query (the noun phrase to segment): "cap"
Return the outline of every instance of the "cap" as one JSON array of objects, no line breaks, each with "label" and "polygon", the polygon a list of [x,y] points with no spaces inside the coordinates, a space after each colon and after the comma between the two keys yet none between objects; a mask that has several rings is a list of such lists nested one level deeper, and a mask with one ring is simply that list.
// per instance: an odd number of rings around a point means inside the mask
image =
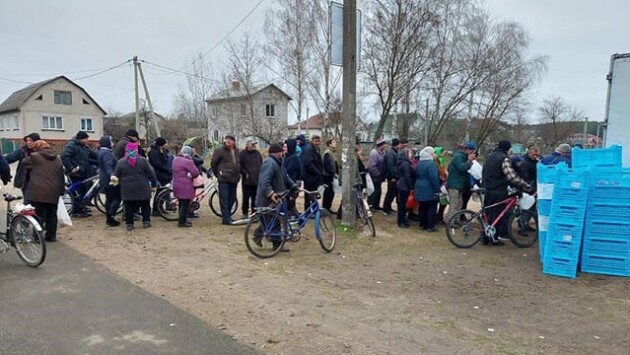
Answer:
[{"label": "cap", "polygon": [[387,143],[386,142],[383,138],[380,138],[376,140],[376,146],[378,147],[382,146]]},{"label": "cap", "polygon": [[400,139],[400,144],[408,144],[409,142],[407,138],[405,137],[401,138]]},{"label": "cap", "polygon": [[394,147],[399,145],[400,144],[400,140],[397,138],[393,138],[391,144],[391,146],[395,146]]},{"label": "cap", "polygon": [[557,147],[556,151],[560,153],[564,153],[567,154],[571,152],[571,147],[570,145],[566,143],[562,143]]},{"label": "cap", "polygon": [[234,141],[235,141],[235,137],[233,133],[226,133],[224,138],[226,139],[230,139]]},{"label": "cap", "polygon": [[250,138],[246,140],[246,143],[247,145],[252,144],[256,144],[258,143],[254,138]]},{"label": "cap", "polygon": [[468,143],[463,144],[464,149],[466,149],[475,150],[476,148],[475,144],[471,142],[466,142]]},{"label": "cap", "polygon": [[283,152],[283,147],[279,144],[275,143],[271,145],[270,146],[268,150],[269,153],[278,153]]},{"label": "cap", "polygon": [[27,138],[29,138],[33,141],[37,141],[41,139],[40,135],[37,133],[31,133],[29,134],[22,139],[24,140],[25,142]]},{"label": "cap", "polygon": [[139,133],[134,129],[130,129],[126,131],[125,136],[130,137],[140,138],[139,137]]},{"label": "cap", "polygon": [[503,140],[498,143],[498,148],[507,152],[511,147],[511,142],[507,140]]},{"label": "cap", "polygon": [[155,139],[155,145],[159,147],[160,147],[164,146],[167,142],[167,140],[166,139],[162,137],[159,137]]},{"label": "cap", "polygon": [[86,132],[82,131],[80,131],[76,134],[76,138],[79,139],[84,139],[89,138],[89,136]]}]

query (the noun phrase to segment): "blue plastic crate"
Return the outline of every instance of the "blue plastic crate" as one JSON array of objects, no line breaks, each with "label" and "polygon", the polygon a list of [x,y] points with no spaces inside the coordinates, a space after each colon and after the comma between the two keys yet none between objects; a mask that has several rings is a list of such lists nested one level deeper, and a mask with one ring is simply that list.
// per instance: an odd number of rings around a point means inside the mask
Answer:
[{"label": "blue plastic crate", "polygon": [[544,254],[546,243],[546,238],[547,232],[541,231],[539,229],[538,234],[538,239],[539,255],[540,261],[543,262],[544,258]]},{"label": "blue plastic crate", "polygon": [[607,235],[611,237],[619,238],[623,240],[630,238],[630,221],[617,220],[613,220],[587,219],[584,226],[584,231],[585,237],[592,235],[601,235],[605,236]]},{"label": "blue plastic crate", "polygon": [[557,170],[555,165],[544,165],[541,163],[537,163],[537,184],[554,183],[556,178],[556,174]]},{"label": "blue plastic crate", "polygon": [[608,169],[604,169],[600,168],[589,170],[588,175],[588,183],[589,187],[630,187],[630,168],[620,168]]},{"label": "blue plastic crate", "polygon": [[571,171],[565,171],[558,168],[555,181],[554,197],[555,199],[556,190],[560,188],[563,189],[584,190],[588,189],[587,181],[587,175],[586,171],[582,170],[574,169]]},{"label": "blue plastic crate", "polygon": [[614,257],[592,254],[583,254],[581,264],[581,271],[584,272],[621,276],[630,276],[630,258]]},{"label": "blue plastic crate", "polygon": [[630,200],[624,201],[618,200],[610,197],[607,201],[599,200],[589,200],[587,207],[587,219],[601,219],[605,221],[608,220],[617,220],[630,219]]},{"label": "blue plastic crate", "polygon": [[588,189],[578,189],[564,188],[556,185],[553,192],[553,197],[552,201],[564,202],[567,201],[573,202],[575,204],[579,204],[585,206],[588,199]]},{"label": "blue plastic crate", "polygon": [[568,243],[570,242],[577,243],[581,243],[583,231],[583,222],[576,222],[574,223],[556,219],[549,222],[549,227],[547,233],[547,244],[549,240],[560,241]]},{"label": "blue plastic crate", "polygon": [[540,199],[536,201],[537,211],[539,215],[549,216],[551,212],[551,208],[552,200]]},{"label": "blue plastic crate", "polygon": [[630,238],[627,240],[621,240],[613,238],[603,237],[593,237],[587,239],[585,238],[583,242],[582,253],[584,255],[599,255],[613,257],[630,258]]},{"label": "blue plastic crate", "polygon": [[622,147],[618,145],[614,145],[608,148],[584,149],[572,149],[571,158],[573,168],[621,168],[622,164]]},{"label": "blue plastic crate", "polygon": [[620,201],[626,201],[630,200],[630,188],[624,186],[604,185],[599,185],[595,186],[590,186],[589,191],[588,197],[589,201],[609,201],[613,200]]},{"label": "blue plastic crate", "polygon": [[550,218],[555,219],[553,220],[560,219],[564,221],[571,223],[581,223],[584,221],[586,210],[586,206],[581,206],[569,205],[567,200],[564,205],[559,202],[553,202],[551,209]]},{"label": "blue plastic crate", "polygon": [[577,273],[577,266],[578,262],[577,258],[570,258],[552,257],[545,255],[543,263],[543,273],[551,275],[571,278],[575,278]]},{"label": "blue plastic crate", "polygon": [[581,243],[574,241],[567,242],[560,240],[555,240],[547,237],[545,244],[544,256],[549,257],[572,258],[578,259],[580,255],[580,249]]}]

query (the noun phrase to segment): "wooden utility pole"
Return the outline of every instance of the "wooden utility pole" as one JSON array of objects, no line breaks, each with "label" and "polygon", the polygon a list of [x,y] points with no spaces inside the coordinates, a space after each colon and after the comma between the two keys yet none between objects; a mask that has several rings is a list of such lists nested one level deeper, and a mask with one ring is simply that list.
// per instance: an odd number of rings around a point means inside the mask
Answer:
[{"label": "wooden utility pole", "polygon": [[343,7],[343,94],[342,117],[342,153],[341,158],[343,166],[342,176],[343,186],[342,198],[343,202],[342,224],[347,225],[354,225],[355,221],[355,203],[356,195],[353,188],[357,175],[357,162],[354,149],[356,136],[356,71],[357,67],[356,48],[357,31],[356,24],[356,0],[345,0]]}]

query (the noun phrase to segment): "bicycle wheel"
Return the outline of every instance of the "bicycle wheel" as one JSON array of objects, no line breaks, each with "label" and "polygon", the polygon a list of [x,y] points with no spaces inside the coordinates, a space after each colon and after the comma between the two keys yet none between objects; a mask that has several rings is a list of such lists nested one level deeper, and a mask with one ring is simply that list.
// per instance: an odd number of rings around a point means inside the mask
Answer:
[{"label": "bicycle wheel", "polygon": [[259,258],[268,258],[274,256],[283,248],[288,231],[288,227],[286,219],[278,214],[274,211],[263,213],[256,213],[249,221],[245,230],[244,238],[247,249],[255,256]]},{"label": "bicycle wheel", "polygon": [[320,215],[319,222],[319,226],[315,226],[319,228],[319,235],[316,234],[318,240],[321,246],[326,252],[330,252],[334,249],[336,242],[336,231],[334,221],[330,212],[322,211]]},{"label": "bicycle wheel", "polygon": [[46,255],[46,250],[45,243],[41,229],[38,222],[32,217],[28,216],[19,215],[11,220],[10,227],[10,238],[14,243],[15,248],[19,258],[25,262],[29,267],[36,267],[40,265],[44,262]]},{"label": "bicycle wheel", "polygon": [[[98,211],[104,214],[108,214],[105,208],[105,201],[106,197],[105,193],[101,191],[95,195],[94,200],[93,202],[96,207]],[[115,215],[122,213],[123,209],[123,205],[124,204],[120,203],[118,208],[115,213]]]},{"label": "bicycle wheel", "polygon": [[367,212],[364,207],[363,200],[357,197],[357,214],[356,218],[357,232],[362,234],[364,233],[368,234],[372,237],[376,237],[376,232],[372,216],[369,216]]},{"label": "bicycle wheel", "polygon": [[509,230],[508,228],[509,237],[513,244],[521,248],[531,247],[538,239],[537,218],[536,214],[529,210],[522,210],[518,207],[510,217],[509,224]]},{"label": "bicycle wheel", "polygon": [[171,189],[163,189],[157,196],[154,203],[153,210],[158,212],[161,217],[168,221],[177,221],[179,217],[178,210],[178,201],[173,195]]},{"label": "bicycle wheel", "polygon": [[72,198],[70,194],[66,191],[62,197],[66,210],[70,216],[72,213],[73,207],[72,202]]},{"label": "bicycle wheel", "polygon": [[457,212],[447,221],[446,228],[447,239],[454,245],[459,248],[469,248],[473,246],[482,239],[485,234],[484,226],[480,216],[478,216],[475,212],[468,210],[462,210]]},{"label": "bicycle wheel", "polygon": [[[212,211],[217,217],[221,217],[222,215],[220,205],[220,201],[218,193],[218,190],[215,190],[211,195],[209,201],[209,205]],[[231,216],[233,216],[236,212],[238,208],[238,199],[236,199],[234,204],[233,204],[231,212]]]}]

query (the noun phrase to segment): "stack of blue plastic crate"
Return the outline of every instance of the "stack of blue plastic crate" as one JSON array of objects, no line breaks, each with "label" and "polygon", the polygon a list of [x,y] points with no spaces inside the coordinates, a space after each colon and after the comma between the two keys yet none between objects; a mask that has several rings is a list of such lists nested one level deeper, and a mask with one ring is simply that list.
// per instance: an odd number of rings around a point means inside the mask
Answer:
[{"label": "stack of blue plastic crate", "polygon": [[568,169],[557,166],[553,194],[543,257],[543,272],[547,274],[575,278],[580,256],[580,252],[588,194],[587,177],[584,171],[576,170],[568,171]]},{"label": "stack of blue plastic crate", "polygon": [[539,163],[537,166],[537,191],[538,195],[537,202],[538,224],[538,239],[540,260],[543,261],[546,238],[548,227],[549,218],[551,211],[551,200],[552,202],[554,184],[556,176],[556,166],[554,165],[547,166]]}]

